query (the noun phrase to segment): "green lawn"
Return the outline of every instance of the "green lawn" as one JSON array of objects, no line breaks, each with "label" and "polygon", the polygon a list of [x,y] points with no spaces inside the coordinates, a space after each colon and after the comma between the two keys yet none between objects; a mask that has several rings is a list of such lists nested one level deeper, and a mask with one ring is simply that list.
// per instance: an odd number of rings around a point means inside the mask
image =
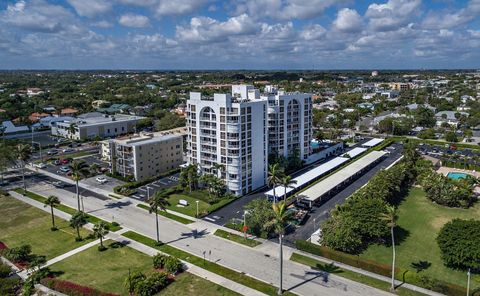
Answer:
[{"label": "green lawn", "polygon": [[[309,266],[315,269],[325,271],[335,275],[349,279],[358,282],[362,283],[375,288],[389,292],[390,290],[390,283],[386,282],[376,279],[357,273],[324,263],[314,259],[297,253],[293,253],[290,260]],[[397,294],[401,296],[419,296],[424,294],[407,289],[403,288],[398,288],[396,291]]]},{"label": "green lawn", "polygon": [[[213,204],[208,203],[208,192],[205,190],[196,190],[191,192],[186,192],[178,194],[174,194],[170,195],[169,199],[170,205],[168,209],[175,211],[194,217],[196,217],[197,210],[196,201],[198,201],[198,212],[200,217],[207,215],[212,212],[235,200],[233,199],[221,198],[219,201]],[[187,206],[178,206],[178,201],[181,199],[188,201],[189,205]]]},{"label": "green lawn", "polygon": [[[194,217],[196,216],[196,210],[197,208],[196,201],[198,201],[198,211],[199,215],[207,214],[210,206],[211,205],[206,202],[184,194],[172,194],[168,199],[170,206],[166,207],[168,209]],[[185,200],[188,202],[188,206],[179,206],[179,200]]]},{"label": "green lawn", "polygon": [[[124,288],[124,280],[128,274],[129,269],[133,272],[141,271],[147,273],[153,269],[152,257],[126,246],[118,248],[109,248],[104,252],[99,252],[96,245],[90,248],[63,260],[50,266],[51,270],[55,272],[64,272],[58,278],[98,289],[104,292],[110,292],[128,296],[128,292]],[[104,245],[108,246],[111,241],[106,241]]]},{"label": "green lawn", "polygon": [[[480,203],[469,209],[453,209],[437,205],[429,201],[422,190],[418,188],[412,188],[409,194],[398,209],[399,213],[398,225],[408,233],[405,239],[399,243],[396,247],[397,254],[396,258],[397,267],[414,272],[410,265],[412,262],[425,261],[432,263],[430,267],[420,273],[435,278],[454,284],[461,286],[466,286],[467,277],[465,272],[453,270],[444,266],[441,257],[440,250],[436,241],[436,236],[443,225],[454,218],[471,219],[480,219]],[[359,257],[372,260],[385,264],[391,264],[391,260],[392,252],[391,248],[379,245],[372,245]],[[471,288],[480,287],[480,275],[473,275],[472,279]]]},{"label": "green lawn", "polygon": [[[28,191],[25,193],[23,189],[19,188],[13,190],[18,193],[26,196],[39,202],[44,203],[46,199],[45,197],[35,193]],[[62,211],[71,215],[75,214],[76,211],[77,213],[77,209],[72,208],[63,204],[59,204],[56,208],[61,211]],[[95,224],[103,220],[93,216],[89,215],[88,214],[87,221],[93,224]],[[114,232],[122,229],[122,227],[113,225],[112,223],[105,221],[109,226],[109,230]]]},{"label": "green lawn", "polygon": [[[49,259],[56,257],[68,251],[76,248],[86,243],[87,241],[75,242],[76,232],[73,228],[69,227],[68,222],[56,217],[56,224],[59,229],[58,231],[51,231],[51,215],[41,210],[24,203],[12,197],[0,195],[0,241],[4,242],[8,247],[17,247],[23,244],[31,244],[33,253],[37,254],[44,255]],[[89,232],[85,229],[81,229],[82,236],[87,236]]]},{"label": "green lawn", "polygon": [[254,247],[259,245],[262,243],[252,239],[246,238],[242,236],[225,231],[221,229],[217,229],[214,234],[214,235],[233,241],[250,247]]},{"label": "green lawn", "polygon": [[157,296],[168,296],[191,295],[214,296],[236,296],[241,294],[232,291],[202,278],[187,272],[184,272],[176,277],[174,282],[158,293]]},{"label": "green lawn", "polygon": [[[193,264],[238,283],[259,291],[269,295],[276,295],[278,289],[272,285],[266,283],[239,272],[230,269],[215,263],[196,256],[166,244],[157,247],[156,241],[150,238],[134,232],[132,231],[127,231],[123,236],[159,250],[170,255]],[[289,296],[296,295],[290,292],[286,292],[282,295]]]}]

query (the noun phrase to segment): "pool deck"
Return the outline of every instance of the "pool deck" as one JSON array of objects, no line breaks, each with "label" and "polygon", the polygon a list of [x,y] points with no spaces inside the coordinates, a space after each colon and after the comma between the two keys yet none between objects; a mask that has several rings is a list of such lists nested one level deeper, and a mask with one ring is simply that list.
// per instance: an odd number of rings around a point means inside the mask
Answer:
[{"label": "pool deck", "polygon": [[[448,167],[440,167],[437,171],[437,173],[440,173],[446,176],[449,174],[447,173],[453,172],[469,174],[476,177],[476,178],[480,178],[480,173],[476,171],[471,170],[459,169],[452,168]],[[480,195],[480,186],[476,186],[474,189],[474,193],[478,195]]]},{"label": "pool deck", "polygon": [[437,173],[440,173],[446,176],[447,174],[451,172],[464,173],[474,176],[477,178],[480,178],[480,173],[476,171],[470,170],[458,169],[447,167],[440,167],[437,171]]}]

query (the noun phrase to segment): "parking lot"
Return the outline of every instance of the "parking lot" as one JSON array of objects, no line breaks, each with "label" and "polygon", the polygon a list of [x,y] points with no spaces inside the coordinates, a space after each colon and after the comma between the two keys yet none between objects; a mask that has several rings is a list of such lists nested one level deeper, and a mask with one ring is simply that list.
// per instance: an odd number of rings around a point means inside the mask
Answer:
[{"label": "parking lot", "polygon": [[[179,172],[170,176],[162,178],[158,180],[138,188],[136,194],[132,195],[131,197],[139,200],[144,201],[148,199],[148,195],[149,193],[151,197],[153,195],[158,191],[164,189],[173,187],[177,185],[178,185]],[[149,188],[149,192],[147,192],[147,187]]]},{"label": "parking lot", "polygon": [[[81,183],[92,186],[100,188],[104,190],[105,190],[113,192],[114,187],[119,186],[124,184],[126,183],[122,181],[111,177],[109,177],[103,174],[102,174],[91,177],[82,180]],[[102,180],[101,182],[98,180]],[[107,181],[102,181],[105,180]]]}]

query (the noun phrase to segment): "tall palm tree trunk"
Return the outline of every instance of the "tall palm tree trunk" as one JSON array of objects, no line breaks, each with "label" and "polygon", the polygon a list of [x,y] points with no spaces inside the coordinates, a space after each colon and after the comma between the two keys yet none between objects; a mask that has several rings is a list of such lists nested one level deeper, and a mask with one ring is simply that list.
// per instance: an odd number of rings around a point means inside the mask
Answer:
[{"label": "tall palm tree trunk", "polygon": [[276,192],[275,191],[276,187],[274,184],[273,189],[274,200],[273,200],[275,204],[277,200],[276,196]]},{"label": "tall palm tree trunk", "polygon": [[287,191],[287,187],[284,187],[284,197],[283,200],[285,204],[286,202],[286,197]]},{"label": "tall palm tree trunk", "polygon": [[391,274],[392,272],[391,285],[391,291],[394,291],[395,289],[395,277],[394,279],[395,273],[395,265],[396,253],[395,248],[394,231],[394,227],[391,227],[391,231],[392,247],[392,269]]},{"label": "tall palm tree trunk", "polygon": [[77,226],[76,228],[77,232],[77,237],[79,241],[81,239],[80,234],[80,230],[78,229],[81,229]]},{"label": "tall palm tree trunk", "polygon": [[279,266],[280,270],[279,285],[278,295],[282,295],[283,291],[283,249],[282,234],[279,234]]},{"label": "tall palm tree trunk", "polygon": [[159,230],[158,215],[157,210],[155,211],[156,219],[156,233],[157,243],[159,243],[160,242],[159,237]]},{"label": "tall palm tree trunk", "polygon": [[78,210],[80,213],[81,209],[80,204],[79,189],[78,180],[76,180],[76,192],[77,200]]},{"label": "tall palm tree trunk", "polygon": [[53,205],[51,205],[51,209],[52,223],[52,227],[55,227],[55,220],[54,216]]},{"label": "tall palm tree trunk", "polygon": [[103,246],[103,238],[104,237],[100,236],[100,244],[102,248]]},{"label": "tall palm tree trunk", "polygon": [[25,175],[25,164],[22,160],[22,179],[24,190],[25,194],[27,190],[26,188]]}]

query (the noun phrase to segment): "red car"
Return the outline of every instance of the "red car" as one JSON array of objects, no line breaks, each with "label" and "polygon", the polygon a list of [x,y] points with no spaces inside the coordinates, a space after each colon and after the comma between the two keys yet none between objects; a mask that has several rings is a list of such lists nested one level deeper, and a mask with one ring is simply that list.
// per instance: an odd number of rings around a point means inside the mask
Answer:
[{"label": "red car", "polygon": [[61,159],[60,162],[62,165],[65,165],[69,163],[69,159]]}]

